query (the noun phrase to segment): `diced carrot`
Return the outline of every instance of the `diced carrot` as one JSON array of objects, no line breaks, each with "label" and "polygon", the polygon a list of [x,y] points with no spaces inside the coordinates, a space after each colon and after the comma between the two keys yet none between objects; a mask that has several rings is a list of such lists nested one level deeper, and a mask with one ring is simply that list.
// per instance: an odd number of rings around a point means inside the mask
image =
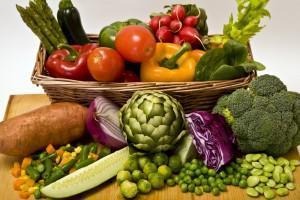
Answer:
[{"label": "diced carrot", "polygon": [[13,183],[14,190],[19,191],[21,190],[21,184],[22,186],[25,182],[25,180],[23,179],[17,178],[19,179],[15,179]]},{"label": "diced carrot", "polygon": [[64,152],[64,150],[63,149],[59,149],[57,150],[56,151],[57,155],[62,156]]},{"label": "diced carrot", "polygon": [[27,191],[20,191],[19,193],[19,197],[22,199],[28,199],[30,197],[30,193]]},{"label": "diced carrot", "polygon": [[70,157],[64,157],[63,159],[62,157],[60,164],[59,162],[59,166],[61,166],[69,162],[72,158]]},{"label": "diced carrot", "polygon": [[14,177],[18,178],[21,174],[21,167],[19,163],[20,162],[14,162],[13,168],[11,168],[11,173]]},{"label": "diced carrot", "polygon": [[35,182],[33,179],[27,179],[25,184],[29,186],[30,187],[34,186]]},{"label": "diced carrot", "polygon": [[55,149],[52,144],[49,144],[46,148],[46,152],[49,154],[51,154],[55,152]]},{"label": "diced carrot", "polygon": [[25,157],[22,162],[21,167],[21,168],[25,170],[31,163],[32,159],[31,157]]},{"label": "diced carrot", "polygon": [[29,187],[26,183],[24,185],[23,183],[20,187],[21,191],[28,191]]}]

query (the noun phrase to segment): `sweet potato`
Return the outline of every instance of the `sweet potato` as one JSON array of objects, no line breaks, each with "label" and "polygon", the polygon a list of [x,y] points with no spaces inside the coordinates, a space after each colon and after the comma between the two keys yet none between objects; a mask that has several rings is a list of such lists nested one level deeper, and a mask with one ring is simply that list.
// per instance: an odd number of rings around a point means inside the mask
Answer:
[{"label": "sweet potato", "polygon": [[7,120],[0,123],[0,153],[15,156],[25,156],[30,154],[45,147],[49,144],[58,145],[64,145],[82,137],[85,132],[85,124],[87,112],[87,108],[75,103],[56,103],[54,104],[42,107],[35,110]]}]

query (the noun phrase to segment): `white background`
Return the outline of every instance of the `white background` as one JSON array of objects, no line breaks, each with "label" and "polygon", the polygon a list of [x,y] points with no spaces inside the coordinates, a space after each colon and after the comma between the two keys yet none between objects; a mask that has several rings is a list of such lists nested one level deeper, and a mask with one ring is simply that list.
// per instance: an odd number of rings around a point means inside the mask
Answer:
[{"label": "white background", "polygon": [[[30,0],[1,0],[0,9],[0,31],[1,31],[0,44],[0,118],[3,116],[9,95],[14,94],[43,93],[42,88],[34,86],[30,80],[39,43],[38,39],[22,21],[15,8],[15,4],[19,4],[23,6],[27,6]],[[277,75],[287,84],[289,89],[295,91],[300,92],[299,78],[300,76],[300,51],[299,47],[300,43],[300,25],[299,21],[300,17],[300,0],[270,0],[268,7],[272,15],[272,19],[267,23],[267,27],[252,40],[251,43],[255,59],[265,64],[268,68],[262,73],[267,73]],[[86,32],[91,33],[98,33],[102,27],[111,23],[117,20],[124,20],[128,18],[137,18],[148,21],[148,17],[151,12],[162,11],[163,6],[167,4],[178,3],[196,3],[207,10],[210,33],[222,33],[223,23],[227,23],[230,13],[236,11],[236,5],[235,0],[209,0],[187,1],[183,0],[179,1],[157,0],[73,0],[74,5],[79,9]],[[56,14],[59,1],[57,0],[47,0]]]}]

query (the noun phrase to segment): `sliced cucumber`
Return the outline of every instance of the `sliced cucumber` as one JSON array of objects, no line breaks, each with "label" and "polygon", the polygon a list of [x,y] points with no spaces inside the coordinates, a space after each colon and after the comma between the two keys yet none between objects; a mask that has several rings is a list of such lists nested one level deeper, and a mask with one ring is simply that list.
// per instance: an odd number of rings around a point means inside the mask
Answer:
[{"label": "sliced cucumber", "polygon": [[99,160],[94,163],[87,166],[76,171],[71,174],[64,177],[49,185],[42,188],[41,190],[42,194],[48,197],[55,198],[64,198],[72,196],[88,190],[97,186],[111,178],[117,175],[117,172],[123,168],[123,165],[127,159],[129,155],[129,149],[130,148],[126,147],[113,153]]}]

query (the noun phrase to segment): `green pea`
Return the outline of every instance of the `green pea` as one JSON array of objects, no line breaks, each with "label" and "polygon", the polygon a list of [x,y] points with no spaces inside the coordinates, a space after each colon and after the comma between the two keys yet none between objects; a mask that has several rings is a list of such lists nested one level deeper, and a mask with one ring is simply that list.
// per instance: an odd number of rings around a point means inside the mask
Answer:
[{"label": "green pea", "polygon": [[192,182],[192,178],[188,175],[186,175],[183,180],[185,183],[190,184]]},{"label": "green pea", "polygon": [[295,166],[299,166],[300,164],[300,160],[290,160],[290,165]]},{"label": "green pea", "polygon": [[282,173],[281,175],[280,173],[280,183],[284,184],[288,183],[289,179],[289,177],[286,173]]},{"label": "green pea", "polygon": [[276,182],[274,180],[270,179],[271,180],[267,180],[269,181],[265,184],[268,186],[272,188],[276,186]]},{"label": "green pea", "polygon": [[260,181],[258,176],[249,176],[247,180],[247,184],[249,187],[253,187],[257,185]]},{"label": "green pea", "polygon": [[211,191],[211,187],[207,185],[204,185],[203,187],[203,191],[206,193],[210,193]]},{"label": "green pea", "polygon": [[254,188],[259,194],[263,194],[264,192],[263,188],[261,186],[257,186]]},{"label": "green pea", "polygon": [[269,163],[268,159],[264,157],[263,157],[259,159],[259,163],[262,165],[265,165]]},{"label": "green pea", "polygon": [[201,180],[206,177],[203,176],[205,175],[201,175],[199,177]]},{"label": "green pea", "polygon": [[180,185],[181,191],[184,193],[188,192],[188,185],[185,183],[184,183]]},{"label": "green pea", "polygon": [[174,179],[170,178],[169,179],[168,178],[166,182],[168,186],[172,186],[171,187],[176,185],[176,183]]},{"label": "green pea", "polygon": [[260,183],[261,182],[265,183],[268,182],[269,178],[268,180],[268,177],[263,176],[259,176]]},{"label": "green pea", "polygon": [[294,190],[296,188],[294,183],[290,182],[286,184],[286,188],[289,190]]},{"label": "green pea", "polygon": [[275,159],[271,156],[268,156],[268,160],[271,164],[276,165],[277,163]]},{"label": "green pea", "polygon": [[237,186],[239,185],[239,182],[240,180],[236,178],[233,178],[232,181],[232,185]]},{"label": "green pea", "polygon": [[219,196],[220,195],[220,191],[219,188],[215,187],[212,189],[212,194],[215,196]]},{"label": "green pea", "polygon": [[223,180],[221,178],[217,178],[216,181],[217,184],[223,184]]},{"label": "green pea", "polygon": [[201,174],[201,169],[196,169],[195,171],[195,175],[198,176],[202,175]]},{"label": "green pea", "polygon": [[241,163],[241,167],[249,170],[254,168],[253,167],[251,164],[247,163],[243,163],[242,165]]},{"label": "green pea", "polygon": [[225,178],[227,176],[226,173],[227,172],[222,171],[218,174],[220,174],[220,177]]},{"label": "green pea", "polygon": [[179,180],[178,184],[179,186],[185,182],[183,180]]},{"label": "green pea", "polygon": [[203,186],[208,184],[208,183],[207,179],[203,178],[201,181],[201,185]]},{"label": "green pea", "polygon": [[208,171],[208,175],[211,176],[215,176],[216,174],[216,170],[214,169],[209,169]]},{"label": "green pea", "polygon": [[240,164],[244,161],[243,160],[242,158],[236,158],[236,163]]},{"label": "green pea", "polygon": [[173,177],[175,178],[174,179],[175,183],[177,183],[177,185],[180,179],[178,175],[177,175]]},{"label": "green pea", "polygon": [[217,183],[215,182],[211,182],[210,181],[209,186],[213,187],[211,188],[217,187]]},{"label": "green pea", "polygon": [[238,171],[240,167],[239,165],[233,162],[229,165],[235,170]]},{"label": "green pea", "polygon": [[273,178],[277,183],[280,182],[280,175],[283,171],[283,168],[280,166],[275,166],[273,173]]},{"label": "green pea", "polygon": [[276,162],[277,162],[277,165],[281,166],[285,165],[289,165],[289,161],[285,158],[281,157],[279,157]]},{"label": "green pea", "polygon": [[232,179],[228,177],[226,177],[223,182],[225,183],[223,184],[230,185],[232,184]]},{"label": "green pea", "polygon": [[289,193],[288,189],[284,188],[279,188],[276,190],[276,194],[277,194],[282,197],[283,196],[285,196],[289,194]]},{"label": "green pea", "polygon": [[284,185],[280,183],[281,184],[277,184],[275,187],[276,189],[281,188],[285,187],[284,186]]},{"label": "green pea", "polygon": [[198,165],[194,163],[192,163],[189,168],[190,170],[195,171],[198,167]]},{"label": "green pea", "polygon": [[229,174],[233,174],[234,171],[232,167],[228,166],[225,168],[226,173]]},{"label": "green pea", "polygon": [[241,181],[240,179],[239,186],[241,188],[246,188],[247,186],[247,181],[242,179]]},{"label": "green pea", "polygon": [[179,176],[180,179],[182,179],[187,175],[183,172],[180,172],[178,176]]},{"label": "green pea", "polygon": [[207,174],[208,172],[208,168],[205,166],[204,165],[201,169],[201,173],[203,174]]},{"label": "green pea", "polygon": [[247,195],[251,196],[252,197],[258,197],[259,195],[259,194],[255,189],[250,187],[251,188],[247,188],[246,191]]},{"label": "green pea", "polygon": [[258,162],[252,162],[252,166],[255,168],[260,169],[264,167]]},{"label": "green pea", "polygon": [[226,185],[225,185],[222,183],[218,183],[217,186],[220,190],[220,191],[224,192],[227,191]]},{"label": "green pea", "polygon": [[235,178],[240,179],[241,179],[241,175],[242,174],[238,173],[234,175]]},{"label": "green pea", "polygon": [[210,183],[215,182],[215,178],[213,177],[209,177],[208,179],[208,183]]},{"label": "green pea", "polygon": [[186,169],[188,169],[190,167],[191,163],[187,162],[182,166]]},{"label": "green pea", "polygon": [[276,195],[274,191],[270,189],[271,190],[268,190],[264,191],[264,197],[267,199],[271,199],[275,198]]},{"label": "green pea", "polygon": [[289,179],[289,181],[293,181],[293,174],[291,169],[288,165],[284,167],[284,168],[285,175],[286,173]]},{"label": "green pea", "polygon": [[201,184],[201,179],[199,178],[195,178],[193,181],[193,182],[196,186],[200,186]]},{"label": "green pea", "polygon": [[253,160],[253,154],[247,154],[245,157],[246,161],[248,162],[252,162]]},{"label": "green pea", "polygon": [[198,195],[202,195],[203,193],[203,188],[201,187],[195,187],[195,194]]},{"label": "green pea", "polygon": [[188,170],[186,170],[186,174],[192,177],[196,176],[195,175],[194,171]]},{"label": "green pea", "polygon": [[250,171],[251,175],[258,176],[263,174],[263,170],[254,168],[255,169],[253,169]]},{"label": "green pea", "polygon": [[269,163],[270,164],[266,164],[263,168],[264,171],[267,172],[273,172],[274,168],[274,165]]},{"label": "green pea", "polygon": [[188,185],[188,191],[192,193],[195,191],[195,184],[192,183]]}]

